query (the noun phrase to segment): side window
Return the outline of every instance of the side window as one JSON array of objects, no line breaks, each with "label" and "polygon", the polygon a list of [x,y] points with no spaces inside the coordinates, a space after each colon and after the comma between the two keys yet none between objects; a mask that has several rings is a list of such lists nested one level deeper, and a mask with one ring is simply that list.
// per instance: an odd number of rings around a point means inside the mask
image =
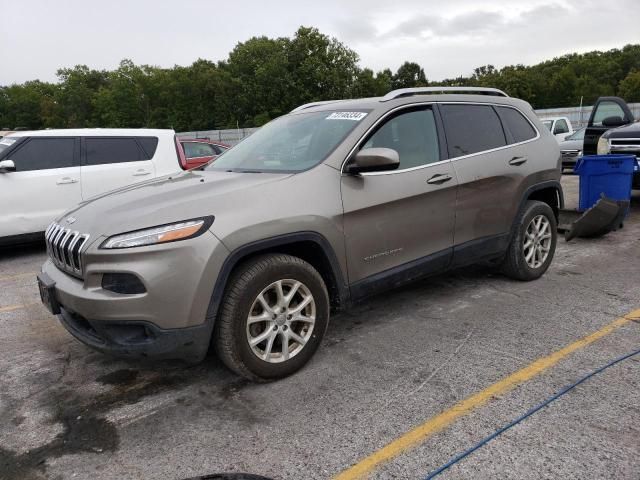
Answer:
[{"label": "side window", "polygon": [[148,160],[152,159],[155,154],[157,148],[158,142],[158,137],[137,137],[137,139],[144,152],[144,160]]},{"label": "side window", "polygon": [[362,148],[391,148],[398,152],[400,161],[399,170],[433,163],[440,160],[438,137],[433,111],[429,108],[400,113],[384,123],[367,141]]},{"label": "side window", "polygon": [[554,128],[554,134],[559,134],[568,133],[569,129],[567,123],[564,119],[559,119],[556,123],[555,127]]},{"label": "side window", "polygon": [[593,118],[592,126],[602,126],[602,122],[605,118],[610,117],[619,117],[624,120],[625,116],[625,113],[622,108],[618,103],[611,101],[602,101],[597,105],[597,109]]},{"label": "side window", "polygon": [[11,154],[11,160],[15,162],[16,172],[72,167],[74,163],[74,146],[75,140],[72,138],[31,138],[27,143]]},{"label": "side window", "polygon": [[516,109],[507,107],[496,107],[505,128],[509,130],[514,142],[517,143],[532,139],[532,138],[536,137],[536,131],[529,121]]},{"label": "side window", "polygon": [[139,147],[135,138],[87,137],[85,141],[86,157],[86,165],[94,165],[129,162],[145,159]]},{"label": "side window", "polygon": [[214,150],[216,151],[218,155],[219,155],[225,152],[225,151],[229,149],[220,145],[213,145]]},{"label": "side window", "polygon": [[450,157],[453,158],[493,149],[506,145],[506,140],[502,126],[497,114],[491,106],[463,104],[445,104],[440,106],[443,117]]},{"label": "side window", "polygon": [[194,158],[210,156],[216,155],[212,147],[208,144],[203,143],[199,142],[183,142],[183,146],[186,158]]}]

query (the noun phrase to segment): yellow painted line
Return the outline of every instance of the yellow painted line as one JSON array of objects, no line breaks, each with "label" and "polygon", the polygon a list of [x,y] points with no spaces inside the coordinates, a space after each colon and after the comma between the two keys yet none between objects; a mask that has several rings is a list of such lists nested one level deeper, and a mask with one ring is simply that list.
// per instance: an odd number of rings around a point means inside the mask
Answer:
[{"label": "yellow painted line", "polygon": [[24,273],[12,275],[0,276],[0,281],[5,281],[18,279],[28,277],[34,277],[34,280],[37,274],[34,272],[26,272],[28,273]]},{"label": "yellow painted line", "polygon": [[0,307],[0,313],[10,312],[13,311],[26,308],[39,303],[40,302],[32,302],[34,303],[23,304],[19,304],[2,307]]},{"label": "yellow painted line", "polygon": [[351,480],[363,478],[374,470],[379,465],[392,459],[414,447],[436,433],[442,430],[459,418],[484,404],[493,397],[500,395],[544,372],[572,353],[591,344],[629,322],[640,319],[640,309],[633,311],[622,317],[615,320],[599,330],[545,357],[539,359],[527,366],[481,391],[463,400],[408,432],[334,477],[334,480]]}]

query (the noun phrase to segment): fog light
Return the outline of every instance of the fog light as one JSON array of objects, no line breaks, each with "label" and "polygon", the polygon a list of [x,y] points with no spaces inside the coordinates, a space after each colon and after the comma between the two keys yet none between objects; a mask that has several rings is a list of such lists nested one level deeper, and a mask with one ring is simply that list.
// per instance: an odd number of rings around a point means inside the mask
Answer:
[{"label": "fog light", "polygon": [[104,273],[102,280],[102,288],[106,290],[121,294],[140,294],[146,292],[146,288],[138,277],[133,274],[127,273]]}]

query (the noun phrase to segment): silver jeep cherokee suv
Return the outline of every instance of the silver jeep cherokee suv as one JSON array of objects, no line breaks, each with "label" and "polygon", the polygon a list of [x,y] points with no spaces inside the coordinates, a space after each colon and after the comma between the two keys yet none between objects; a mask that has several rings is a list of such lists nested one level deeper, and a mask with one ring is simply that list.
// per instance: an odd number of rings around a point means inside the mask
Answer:
[{"label": "silver jeep cherokee suv", "polygon": [[42,300],[78,340],[101,351],[125,356],[175,358],[196,362],[203,359],[211,345],[228,368],[253,380],[281,378],[301,368],[313,355],[327,329],[329,314],[365,297],[435,273],[485,260],[497,262],[508,277],[530,281],[543,275],[552,260],[556,243],[556,216],[563,203],[560,183],[560,152],[555,138],[541,125],[529,104],[493,89],[455,87],[399,89],[381,98],[323,102],[305,105],[273,121],[207,166],[123,189],[90,200],[65,213],[45,232],[49,257],[38,277]]}]

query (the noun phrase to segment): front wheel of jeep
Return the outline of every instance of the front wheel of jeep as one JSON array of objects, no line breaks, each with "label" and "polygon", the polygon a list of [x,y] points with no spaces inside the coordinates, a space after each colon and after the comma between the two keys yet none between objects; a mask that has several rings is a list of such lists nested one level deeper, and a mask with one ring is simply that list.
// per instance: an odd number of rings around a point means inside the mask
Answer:
[{"label": "front wheel of jeep", "polygon": [[326,287],[320,274],[308,263],[299,258],[283,254],[269,254],[256,257],[240,265],[231,276],[215,326],[214,343],[218,355],[225,365],[236,373],[254,381],[268,381],[288,376],[304,366],[314,354],[322,339],[328,325],[330,304]]},{"label": "front wheel of jeep", "polygon": [[513,237],[502,266],[502,272],[507,276],[514,279],[525,281],[535,280],[544,274],[548,268],[554,256],[557,240],[557,222],[553,211],[548,204],[538,201],[528,201],[519,215]]}]

